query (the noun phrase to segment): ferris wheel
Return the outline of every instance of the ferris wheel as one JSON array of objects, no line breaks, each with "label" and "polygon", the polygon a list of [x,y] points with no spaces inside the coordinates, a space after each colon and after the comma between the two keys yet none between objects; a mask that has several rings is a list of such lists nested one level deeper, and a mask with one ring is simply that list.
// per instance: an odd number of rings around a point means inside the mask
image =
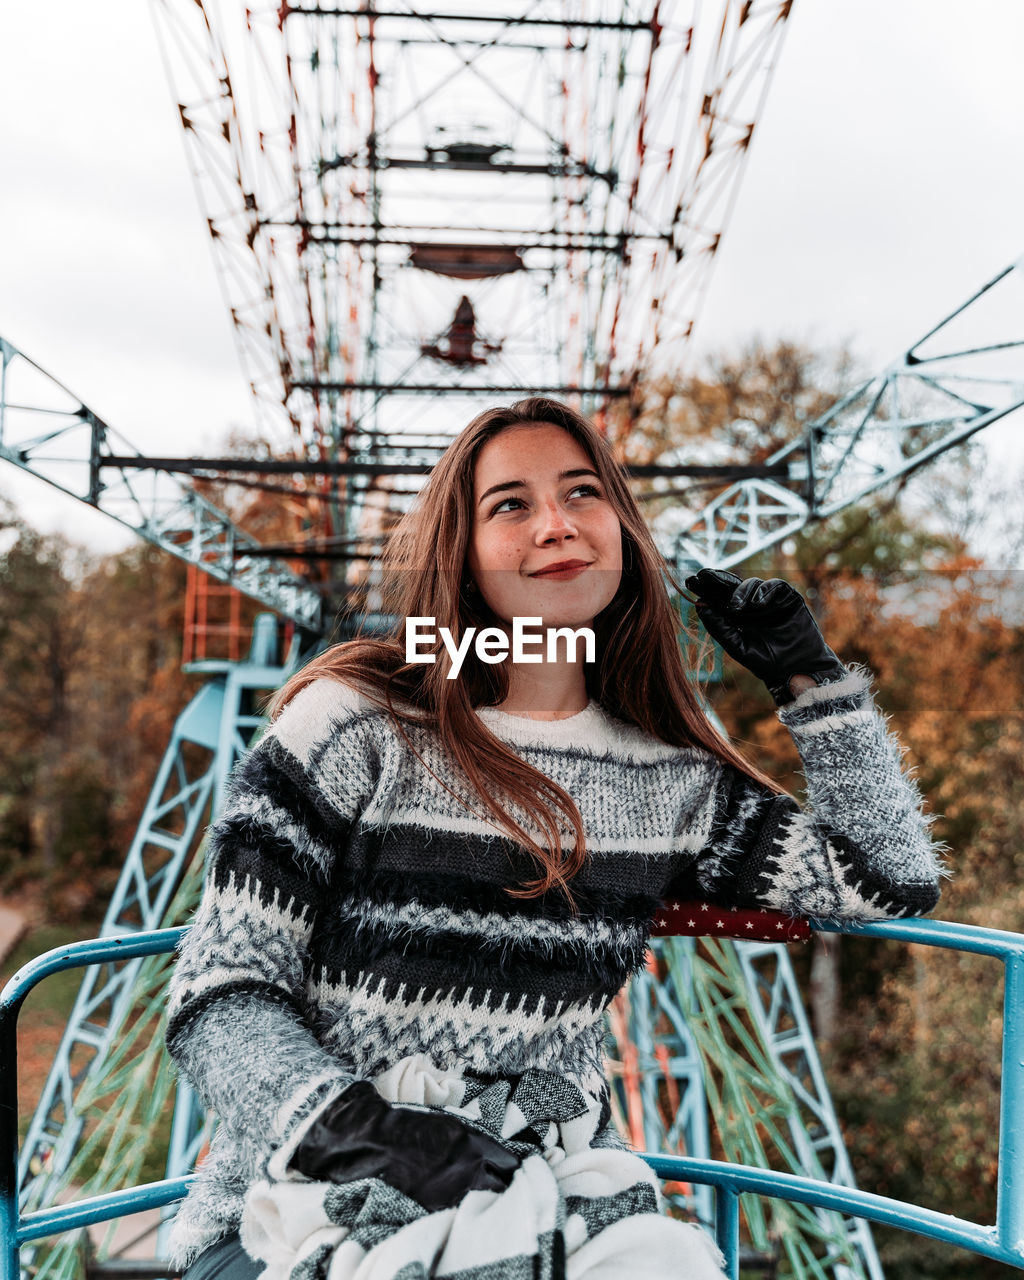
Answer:
[{"label": "ferris wheel", "polygon": [[[389,531],[463,421],[482,405],[537,392],[575,399],[621,451],[642,383],[679,368],[704,299],[787,26],[791,2],[687,4],[645,0],[450,0],[440,12],[419,4],[218,4],[213,0],[152,0],[165,63],[267,456],[261,459],[160,459],[139,456],[53,379],[47,431],[13,439],[10,394],[0,386],[0,455],[54,481],[209,573],[232,582],[311,633],[323,628],[318,606],[374,562]],[[857,401],[839,406],[834,429],[810,423],[806,440],[727,489],[700,521],[670,530],[672,555],[731,563],[801,526],[826,504],[809,486],[824,455],[835,500],[852,500],[1021,403],[1020,386],[1004,386],[994,406],[977,391],[940,410],[947,434],[923,436],[920,414],[909,421],[915,448],[883,456]],[[180,917],[199,888],[194,836],[230,764],[257,724],[250,695],[279,673],[264,633],[250,662],[182,716],[110,912],[111,929],[146,929]],[[698,959],[675,950],[667,973],[646,975],[631,991],[633,1026],[644,1025],[650,1059],[688,1063],[672,1080],[685,1097],[661,1128],[694,1149],[700,1061],[684,1027]],[[723,950],[717,970],[701,970],[707,1018],[763,1017],[762,1042],[792,1045],[799,997],[776,948]],[[288,497],[292,536],[269,552],[176,480],[180,474],[248,480],[275,475]],[[70,1025],[50,1089],[25,1146],[25,1187],[73,1168],[74,1037],[83,1028]],[[794,1123],[793,1144],[809,1132],[849,1176],[808,1032],[799,1035],[800,1065],[778,1086],[815,1113]],[[827,1215],[815,1224],[847,1276],[879,1277],[870,1237]],[[194,1099],[178,1098],[168,1167],[189,1168],[202,1144],[202,1119]],[[141,1050],[131,1106],[150,1107],[153,1058]],[[738,1058],[724,1051],[718,1064],[744,1098],[755,1096]],[[123,1015],[128,985],[83,997],[82,1027],[103,996]],[[167,969],[155,966],[137,980],[157,1008]],[[646,1122],[659,1125],[658,1079],[632,1085],[647,1092]],[[0,345],[5,380],[26,363],[8,342]],[[80,481],[57,471],[81,438]],[[881,427],[889,453],[897,436],[891,411]],[[842,490],[853,461],[871,474]],[[819,1275],[809,1244],[802,1274]],[[179,815],[173,834],[161,826],[168,811]],[[883,397],[863,388],[873,412]],[[196,774],[196,748],[211,753]],[[810,1217],[796,1233],[811,1239]]]},{"label": "ferris wheel", "polygon": [[429,469],[466,416],[485,403],[535,392],[574,397],[609,433],[613,403],[629,401],[641,379],[677,365],[701,307],[759,113],[782,45],[790,3],[723,3],[713,8],[648,0],[519,0],[515,3],[292,5],[233,6],[154,0],[154,11],[224,292],[263,431],[278,454],[323,464],[323,473],[297,487],[309,500],[304,527],[311,538],[342,540],[364,559],[419,487],[410,477]]}]

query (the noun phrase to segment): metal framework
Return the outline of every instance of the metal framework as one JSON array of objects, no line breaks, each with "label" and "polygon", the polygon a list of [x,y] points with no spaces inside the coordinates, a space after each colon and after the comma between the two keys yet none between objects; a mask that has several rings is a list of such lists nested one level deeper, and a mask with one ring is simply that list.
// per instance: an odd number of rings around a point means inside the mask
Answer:
[{"label": "metal framework", "polygon": [[[24,1208],[32,1208],[55,1198],[99,1151],[99,1169],[91,1175],[91,1185],[105,1188],[140,1167],[161,1110],[173,1087],[161,1047],[160,1025],[169,965],[144,965],[141,957],[120,967],[112,963],[87,971],[21,1150],[19,1176]],[[202,883],[202,858],[193,856],[211,809],[216,810],[230,767],[266,720],[251,700],[254,691],[278,688],[287,669],[277,660],[276,620],[268,614],[258,618],[248,662],[204,664],[209,678],[178,718],[100,931],[103,938],[119,938],[153,930],[179,919],[193,908]],[[180,1173],[195,1166],[206,1125],[191,1090],[184,1084],[178,1093],[168,1161]],[[124,1037],[127,1018],[142,1003],[149,1008],[148,1038],[138,1026],[129,1050],[114,1048]]]},{"label": "metal framework", "polygon": [[[648,969],[635,978],[609,1011],[617,1056],[608,1064],[618,1103],[618,1125],[638,1148],[706,1159],[714,1139],[730,1162],[826,1180],[853,1189],[855,1181],[786,946],[743,939],[678,937],[662,935],[652,939]],[[779,1249],[794,1280],[884,1280],[869,1225],[826,1208],[748,1202],[745,1213],[753,1263]],[[714,1222],[710,1185],[697,1182],[667,1185],[673,1199],[708,1226]]]},{"label": "metal framework", "polygon": [[[477,404],[531,391],[576,396],[599,420],[611,398],[630,394],[638,378],[674,364],[697,315],[785,30],[790,3],[722,0],[715,15],[697,22],[697,6],[649,0],[454,0],[445,6],[256,4],[243,11],[208,0],[153,0],[157,25],[221,279],[263,428],[273,445],[312,460],[409,463],[409,449],[428,448],[431,463],[453,434],[449,408],[439,401],[455,392]],[[411,495],[378,477],[349,476],[319,481],[315,530],[321,537],[380,533]]]},{"label": "metal framework", "polygon": [[1005,268],[876,375],[851,391],[767,461],[788,467],[789,480],[747,478],[729,485],[696,514],[674,511],[661,525],[666,555],[680,565],[732,566],[790,537],[811,522],[829,517],[918,469],[986,427],[1024,406],[1024,339],[1004,336],[1019,331],[1024,304],[1024,262],[1023,258]]},{"label": "metal framework", "polygon": [[[852,1188],[857,1185],[788,952],[783,946],[738,939],[733,946],[749,999],[747,1006],[761,1043],[765,1045],[783,1085],[779,1091],[789,1104],[785,1119],[790,1171],[823,1178],[838,1186]],[[838,1280],[864,1277],[868,1280],[883,1280],[883,1273],[868,1223],[858,1218],[844,1218],[837,1212],[819,1207],[812,1212],[825,1240],[832,1241],[834,1274]],[[758,1163],[744,1157],[743,1163]]]},{"label": "metal framework", "polygon": [[[1024,935],[943,921],[913,920],[829,927],[829,931],[944,948],[992,957],[1004,964],[1003,1029],[998,1159],[999,1191],[995,1224],[977,1223],[873,1193],[840,1187],[820,1179],[713,1160],[648,1153],[644,1157],[661,1178],[690,1180],[715,1187],[715,1231],[726,1257],[726,1274],[738,1280],[742,1255],[739,1245],[740,1196],[768,1197],[861,1217],[963,1248],[1015,1267],[1024,1269],[1024,1191],[1018,1137],[1024,1117],[1024,1028],[1020,1019],[1024,1003]],[[18,1200],[16,1124],[0,1127],[0,1280],[18,1280],[22,1251],[33,1241],[113,1218],[125,1213],[174,1204],[185,1195],[193,1178],[184,1175],[22,1215]],[[0,1115],[13,1116],[17,1111],[16,1026],[19,1011],[28,993],[46,976],[69,968],[167,955],[184,934],[183,928],[166,928],[127,939],[97,939],[50,951],[30,962],[10,980],[0,997]]]},{"label": "metal framework", "polygon": [[[251,485],[255,477],[281,477],[283,491],[296,501],[318,494],[317,487],[341,477],[367,478],[372,485],[384,477],[416,478],[428,474],[448,441],[427,439],[406,443],[403,461],[387,461],[296,458],[179,457],[143,455],[101,417],[11,343],[0,337],[0,457],[107,515],[198,570],[252,598],[313,635],[327,630],[339,604],[328,587],[294,571],[289,562],[371,562],[378,551],[380,538],[362,537],[343,539],[343,547],[308,532],[296,543],[261,544],[189,484],[188,477]],[[635,465],[625,468],[632,477],[681,477],[727,480],[754,477],[766,479],[787,474],[785,465],[692,465]]]},{"label": "metal framework", "polygon": [[323,598],[315,586],[294,574],[286,564],[263,556],[259,544],[216,507],[171,472],[152,466],[119,432],[109,426],[70,391],[11,344],[0,337],[0,457],[99,510],[153,544],[237,588],[305,629],[320,630]]}]

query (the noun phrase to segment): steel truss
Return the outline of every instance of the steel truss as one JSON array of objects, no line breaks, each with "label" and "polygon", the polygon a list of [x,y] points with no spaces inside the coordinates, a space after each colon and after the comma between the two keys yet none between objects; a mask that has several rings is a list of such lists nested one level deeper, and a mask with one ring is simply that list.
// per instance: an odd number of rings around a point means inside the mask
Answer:
[{"label": "steel truss", "polygon": [[[794,1172],[808,1172],[841,1186],[856,1187],[854,1175],[790,959],[785,947],[740,939],[734,945],[750,999],[749,1008],[761,1040],[768,1047],[772,1059],[791,1096],[793,1107],[786,1120],[792,1148]],[[884,1280],[869,1224],[863,1219],[844,1218],[835,1212],[817,1208],[813,1213],[823,1229],[851,1247],[869,1280]],[[850,1277],[862,1274],[855,1268],[849,1270]],[[837,1280],[844,1280],[843,1274],[837,1269]]]},{"label": "steel truss", "polygon": [[228,583],[307,630],[320,630],[323,599],[315,586],[295,575],[283,562],[266,559],[255,540],[238,528],[231,519],[173,474],[150,465],[120,432],[107,424],[57,380],[0,337],[0,457],[104,513],[154,545]]},{"label": "steel truss", "polygon": [[[306,633],[317,634],[330,624],[339,602],[331,599],[325,587],[296,574],[285,561],[342,559],[367,563],[374,554],[364,549],[372,537],[352,538],[353,549],[343,552],[324,550],[324,539],[307,533],[294,544],[261,545],[180,476],[252,485],[252,477],[280,476],[290,482],[284,492],[295,499],[318,492],[297,482],[299,477],[311,477],[310,487],[341,477],[366,477],[372,485],[382,477],[414,478],[428,474],[450,441],[428,435],[412,436],[388,450],[392,460],[283,458],[194,458],[156,457],[140,454],[120,433],[9,342],[0,337],[0,457],[113,518],[142,537],[298,624]],[[627,467],[634,477],[767,478],[784,473],[784,466],[652,465]],[[391,490],[411,497],[416,489]]]},{"label": "steel truss", "polygon": [[[727,1160],[757,1167],[806,1174],[853,1188],[855,1182],[786,946],[715,937],[697,944],[694,937],[654,937],[651,942],[649,965],[612,1004],[610,1023],[618,1054],[609,1065],[617,1104],[619,1126],[642,1150],[708,1156],[713,1137]],[[779,1248],[795,1280],[884,1280],[869,1224],[833,1211],[746,1198],[743,1205],[752,1251],[764,1261]],[[710,1187],[677,1185],[670,1198],[708,1225],[713,1221]]]},{"label": "steel truss", "polygon": [[[174,1086],[161,1035],[172,956],[88,968],[21,1150],[19,1175],[25,1211],[53,1201],[72,1183],[85,1179],[89,1190],[102,1191],[139,1177],[141,1166]],[[103,937],[128,936],[178,923],[193,910],[202,886],[203,857],[195,851],[210,813],[217,810],[230,768],[265,721],[253,695],[278,688],[296,658],[283,667],[277,659],[277,622],[269,613],[258,618],[248,662],[197,664],[209,678],[178,718],[99,934]],[[210,1130],[191,1090],[182,1081],[178,1087],[167,1165],[177,1174],[192,1170]],[[37,1276],[74,1274],[78,1250],[73,1241],[62,1241],[48,1251]],[[142,1007],[142,1018],[129,1023]]]},{"label": "steel truss", "polygon": [[673,544],[666,552],[680,567],[693,563],[726,568],[783,541],[814,521],[829,517],[921,467],[989,425],[1024,406],[1024,339],[1005,340],[1006,332],[1019,330],[1024,301],[1024,258],[1005,268],[877,375],[858,386],[767,461],[788,466],[789,481],[753,478],[736,481],[713,499],[696,515],[675,511],[662,524],[663,536]]},{"label": "steel truss", "polygon": [[[155,17],[223,287],[263,427],[273,445],[312,459],[394,461],[409,433],[428,429],[449,440],[456,429],[440,399],[458,391],[469,414],[502,395],[544,388],[577,398],[599,418],[612,396],[630,395],[637,378],[675,364],[701,304],[757,117],[780,50],[790,4],[723,1],[713,19],[696,23],[696,7],[651,0],[587,0],[402,6],[258,4],[245,11],[218,7],[216,0],[154,0]],[[383,479],[348,477],[319,484],[335,505],[320,535],[378,533],[408,502]],[[370,491],[383,494],[384,507],[369,511]]]}]

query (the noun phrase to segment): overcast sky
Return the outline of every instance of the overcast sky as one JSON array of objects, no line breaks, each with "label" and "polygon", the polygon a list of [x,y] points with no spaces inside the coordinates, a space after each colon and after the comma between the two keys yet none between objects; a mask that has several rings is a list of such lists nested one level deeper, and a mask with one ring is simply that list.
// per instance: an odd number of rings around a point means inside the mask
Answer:
[{"label": "overcast sky", "polygon": [[[1010,0],[795,0],[789,29],[697,333],[697,350],[735,347],[755,334],[824,343],[846,340],[871,368],[886,362],[1024,250],[1022,128],[1024,117],[1024,5]],[[231,424],[251,424],[252,414],[148,4],[141,0],[52,0],[44,5],[4,6],[0,26],[0,332],[141,448],[168,453],[218,453]],[[126,535],[100,516],[1,463],[0,490],[35,522],[103,548],[124,545]],[[1023,460],[1024,413],[988,433],[987,445],[999,459]]]}]

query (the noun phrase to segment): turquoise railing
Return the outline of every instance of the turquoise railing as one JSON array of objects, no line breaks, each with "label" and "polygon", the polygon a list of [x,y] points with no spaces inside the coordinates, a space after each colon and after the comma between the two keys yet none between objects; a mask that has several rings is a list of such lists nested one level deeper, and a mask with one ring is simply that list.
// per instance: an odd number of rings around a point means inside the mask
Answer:
[{"label": "turquoise railing", "polygon": [[[814,925],[817,930],[917,943],[994,957],[1002,962],[1005,973],[996,1224],[979,1224],[899,1200],[813,1178],[713,1160],[646,1153],[644,1158],[661,1178],[709,1184],[715,1188],[717,1240],[726,1258],[728,1275],[736,1280],[739,1266],[739,1195],[749,1193],[825,1208],[919,1234],[1024,1269],[1024,935],[937,920],[915,919],[864,924]],[[160,1181],[24,1214],[19,1210],[16,1018],[27,995],[43,978],[61,970],[170,952],[185,931],[183,927],[80,942],[44,953],[19,970],[0,993],[0,1280],[19,1280],[21,1246],[30,1241],[180,1201],[196,1175]]]}]

